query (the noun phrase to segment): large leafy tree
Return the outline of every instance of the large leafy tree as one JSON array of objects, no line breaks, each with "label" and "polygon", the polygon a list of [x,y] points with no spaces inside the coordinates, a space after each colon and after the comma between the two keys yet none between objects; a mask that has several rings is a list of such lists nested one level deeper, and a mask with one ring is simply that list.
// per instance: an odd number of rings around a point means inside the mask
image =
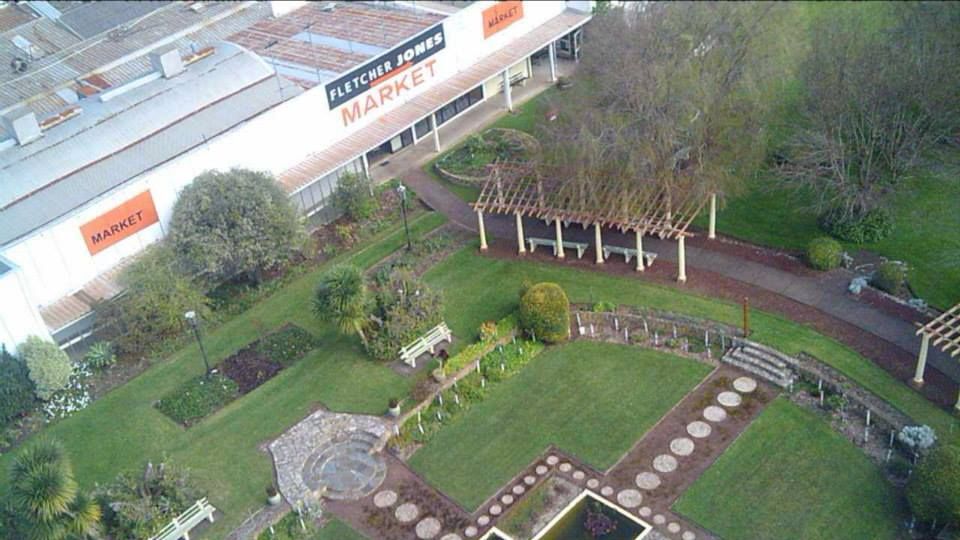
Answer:
[{"label": "large leafy tree", "polygon": [[11,513],[6,526],[14,533],[13,537],[28,540],[69,540],[95,538],[99,535],[100,508],[90,497],[81,492],[74,478],[71,465],[61,445],[51,440],[45,440],[23,449],[15,458],[11,469],[8,508]]},{"label": "large leafy tree", "polygon": [[28,369],[22,360],[9,354],[4,347],[0,344],[0,428],[35,407],[37,403],[34,391],[34,386],[29,377]]},{"label": "large leafy tree", "polygon": [[303,246],[304,231],[302,222],[288,196],[269,174],[245,169],[232,169],[226,172],[209,171],[200,175],[182,191],[174,207],[170,235],[172,247],[178,259],[189,273],[214,283],[244,274],[256,284],[264,270],[287,262],[297,249]]},{"label": "large leafy tree", "polygon": [[930,455],[923,459],[912,476],[906,490],[907,497],[911,510],[921,520],[930,522],[935,521],[941,524],[960,524],[960,446],[944,444],[936,448]]},{"label": "large leafy tree", "polygon": [[314,313],[320,320],[333,321],[342,333],[356,333],[366,346],[368,342],[365,331],[370,319],[371,303],[362,271],[357,267],[350,265],[340,265],[329,270],[321,278],[316,291],[313,306]]}]

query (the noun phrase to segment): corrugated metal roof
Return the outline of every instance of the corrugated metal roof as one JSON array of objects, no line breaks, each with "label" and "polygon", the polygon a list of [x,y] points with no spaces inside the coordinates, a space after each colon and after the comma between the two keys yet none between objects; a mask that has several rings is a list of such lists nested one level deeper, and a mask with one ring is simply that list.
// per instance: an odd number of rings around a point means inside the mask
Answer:
[{"label": "corrugated metal roof", "polygon": [[[203,69],[188,76],[189,71],[171,80],[160,80],[121,96],[104,105],[125,105],[121,112],[91,126],[83,131],[0,172],[0,189],[12,181],[39,175],[40,181],[30,179],[35,188],[26,196],[21,188],[17,201],[0,211],[0,246],[13,241],[118,187],[135,177],[195,147],[271,107],[299,93],[299,89],[288,82],[281,96],[271,68],[261,58],[225,43],[221,46],[232,54],[218,53],[193,65]],[[137,101],[137,94],[142,92],[154,96],[145,101]],[[158,85],[163,90],[158,93],[153,85]]]},{"label": "corrugated metal roof", "polygon": [[124,24],[127,24],[169,4],[169,1],[152,1],[142,0],[137,2],[121,1],[107,1],[86,3],[61,15],[58,20],[85,39],[93,37]]}]

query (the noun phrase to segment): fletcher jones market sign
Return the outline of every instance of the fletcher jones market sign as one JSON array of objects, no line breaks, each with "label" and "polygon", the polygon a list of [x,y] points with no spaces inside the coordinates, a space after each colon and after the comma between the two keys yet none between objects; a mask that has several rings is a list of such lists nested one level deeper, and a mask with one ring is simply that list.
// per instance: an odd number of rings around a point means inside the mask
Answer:
[{"label": "fletcher jones market sign", "polygon": [[343,76],[325,85],[329,104],[331,110],[363,93],[401,71],[405,70],[444,49],[445,39],[442,23],[427,30]]}]

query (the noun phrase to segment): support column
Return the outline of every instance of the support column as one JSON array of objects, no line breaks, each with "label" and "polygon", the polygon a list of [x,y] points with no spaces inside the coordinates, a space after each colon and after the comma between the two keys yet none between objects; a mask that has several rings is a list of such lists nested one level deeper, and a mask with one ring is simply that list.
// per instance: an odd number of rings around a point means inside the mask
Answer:
[{"label": "support column", "polygon": [[562,232],[562,228],[561,223],[559,218],[555,218],[554,221],[555,225],[556,237],[556,248],[555,253],[557,257],[563,259],[565,256],[563,244]]},{"label": "support column", "polygon": [[595,244],[596,260],[596,264],[603,264],[604,262],[602,247],[602,237],[601,228],[599,223],[594,223],[595,235]]},{"label": "support column", "polygon": [[685,266],[685,237],[681,235],[678,240],[678,272],[677,281],[680,283],[685,283],[686,279]]},{"label": "support column", "polygon": [[483,215],[482,211],[477,210],[478,223],[479,227],[480,241],[480,251],[486,251],[488,248],[486,237],[485,230]]},{"label": "support column", "polygon": [[636,248],[637,254],[636,271],[643,272],[644,270],[644,262],[642,244],[642,239],[643,233],[639,230],[635,230],[636,242]]},{"label": "support column", "polygon": [[710,195],[709,223],[708,239],[716,239],[716,207],[717,197],[715,193]]},{"label": "support column", "polygon": [[370,178],[369,163],[366,151],[361,154],[362,165],[364,176],[369,179]]},{"label": "support column", "polygon": [[523,256],[526,252],[522,217],[520,213],[515,213],[516,221],[516,226],[518,246],[518,253]]},{"label": "support column", "polygon": [[438,127],[436,119],[436,113],[432,113],[430,117],[432,131],[435,149],[435,152],[439,153],[441,150],[441,148]]},{"label": "support column", "polygon": [[922,336],[921,346],[916,366],[915,375],[912,382],[917,386],[922,386],[924,383],[924,375],[928,352],[930,335],[925,333]]},{"label": "support column", "polygon": [[509,67],[502,72],[503,90],[504,95],[505,99],[505,107],[509,112],[513,112],[513,108],[509,72]]},{"label": "support column", "polygon": [[550,82],[556,82],[557,78],[556,63],[556,47],[555,42],[550,42],[548,49],[548,53],[550,68]]}]

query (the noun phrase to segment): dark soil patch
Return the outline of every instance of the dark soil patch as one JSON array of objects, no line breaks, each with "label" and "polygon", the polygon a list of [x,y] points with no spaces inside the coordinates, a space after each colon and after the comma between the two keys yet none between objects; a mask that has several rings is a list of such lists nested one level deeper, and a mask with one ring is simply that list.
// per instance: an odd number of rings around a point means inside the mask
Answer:
[{"label": "dark soil patch", "polygon": [[895,317],[911,322],[925,324],[930,320],[930,317],[922,313],[916,309],[895,300],[869,286],[862,290],[860,295],[855,297],[860,301],[878,309],[878,310]]},{"label": "dark soil patch", "polygon": [[251,345],[239,351],[221,363],[220,369],[223,374],[237,383],[241,395],[248,393],[267,381],[284,368],[278,363],[272,361],[256,350],[256,345]]},{"label": "dark soil patch", "polygon": [[[781,250],[759,246],[743,242],[734,238],[718,234],[715,240],[708,239],[705,231],[698,231],[701,233],[686,239],[687,245],[731,255],[746,260],[772,267],[798,275],[805,276],[816,275],[820,273],[808,267],[803,261],[803,256],[802,252]],[[690,230],[697,230],[694,226]]]}]

